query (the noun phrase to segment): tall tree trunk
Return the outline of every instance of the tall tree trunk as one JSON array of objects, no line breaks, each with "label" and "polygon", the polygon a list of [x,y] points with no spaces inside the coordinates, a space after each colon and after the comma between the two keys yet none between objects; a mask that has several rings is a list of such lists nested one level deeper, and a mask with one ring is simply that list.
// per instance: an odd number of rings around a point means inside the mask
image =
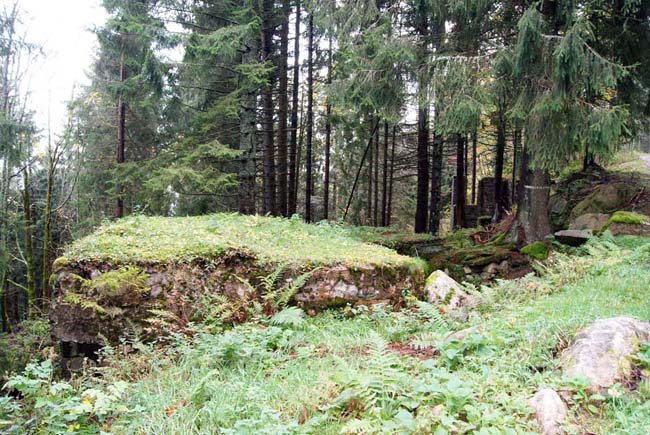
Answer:
[{"label": "tall tree trunk", "polygon": [[[255,203],[255,195],[256,185],[255,181],[256,171],[255,157],[257,152],[256,141],[256,127],[257,123],[256,108],[256,95],[254,91],[250,90],[244,93],[240,100],[240,125],[239,146],[241,153],[241,159],[239,173],[239,212],[243,214],[254,214],[256,210]],[[256,43],[253,42],[251,47],[248,47],[242,58],[242,63],[246,64],[254,62],[258,47]]]},{"label": "tall tree trunk", "polygon": [[384,138],[383,157],[382,174],[383,178],[382,183],[382,202],[381,225],[382,227],[386,227],[388,224],[387,212],[388,180],[388,151],[389,129],[388,122],[384,122]]},{"label": "tall tree trunk", "polygon": [[416,233],[422,233],[426,231],[427,227],[427,206],[429,182],[428,141],[428,109],[426,106],[418,108],[417,137],[417,184],[416,203],[415,224],[414,229]]},{"label": "tall tree trunk", "polygon": [[378,121],[376,123],[373,116],[372,118],[371,116],[369,124],[371,134],[369,143],[370,143],[368,163],[367,172],[368,177],[367,184],[367,200],[366,221],[366,225],[372,225],[373,186],[373,176],[374,148],[375,148],[374,144],[375,136],[373,126],[379,124]]},{"label": "tall tree trunk", "polygon": [[[331,143],[331,103],[328,95],[326,107],[325,142],[325,157],[324,180],[324,192],[323,217],[326,221],[329,217],[329,201],[330,179],[330,165]],[[328,58],[328,66],[327,79],[328,91],[332,81],[332,36],[329,37]]]},{"label": "tall tree trunk", "polygon": [[429,210],[429,223],[428,232],[433,235],[438,234],[441,218],[441,201],[442,181],[443,147],[444,143],[441,137],[437,135],[434,135],[431,164],[431,186]]},{"label": "tall tree trunk", "polygon": [[305,118],[304,114],[305,108],[305,94],[303,93],[301,97],[300,106],[300,119],[299,134],[297,146],[296,157],[296,177],[294,189],[295,189],[296,201],[297,205],[298,194],[300,189],[300,176],[302,165],[302,151],[304,147],[305,125]]},{"label": "tall tree trunk", "polygon": [[511,230],[511,237],[515,239],[519,246],[532,242],[542,240],[551,232],[548,210],[548,203],[550,188],[550,178],[547,171],[540,169],[529,170],[529,163],[530,158],[524,143],[522,145],[520,164],[520,181],[517,191],[517,214]]},{"label": "tall tree trunk", "polygon": [[[263,211],[266,213],[277,214],[276,191],[276,174],[274,144],[273,105],[272,86],[273,78],[270,74],[266,82],[263,87],[262,96],[263,113],[262,116],[263,138],[263,177],[264,181],[263,206]],[[273,35],[274,31],[272,19],[273,15],[273,0],[263,0],[262,43],[262,61],[267,62],[272,62]]]},{"label": "tall tree trunk", "polygon": [[[126,76],[124,57],[124,51],[123,44],[122,42],[120,65],[120,83],[121,85],[118,96],[118,108],[117,149],[117,153],[116,160],[118,165],[119,165],[125,162],[125,105],[123,99],[123,87]],[[120,182],[118,185],[118,194],[116,210],[116,218],[122,218],[124,215],[124,203],[123,196],[124,192]]]},{"label": "tall tree trunk", "polygon": [[313,219],[312,212],[311,196],[313,191],[313,173],[312,164],[313,160],[312,151],[313,129],[313,66],[314,44],[313,16],[311,13],[308,18],[308,67],[307,90],[307,125],[306,162],[306,181],[305,204],[305,220],[310,223]]},{"label": "tall tree trunk", "polygon": [[51,295],[51,289],[49,285],[51,245],[51,217],[52,199],[54,179],[56,168],[58,161],[56,148],[52,153],[51,149],[48,152],[48,169],[46,187],[45,205],[43,213],[44,226],[43,231],[42,271],[41,282],[41,287],[43,296],[42,301],[42,306],[45,311]]},{"label": "tall tree trunk", "polygon": [[516,204],[516,194],[517,190],[516,177],[518,166],[517,168],[518,151],[521,141],[521,130],[515,122],[515,127],[513,139],[513,156],[512,167],[511,190],[511,204]]},{"label": "tall tree trunk", "polygon": [[[374,193],[373,200],[373,224],[376,228],[379,224],[378,214],[379,208],[379,200],[379,166],[379,129],[376,129],[374,143],[375,147],[373,157],[374,155],[374,170],[373,189]],[[379,117],[378,120],[379,123]]]},{"label": "tall tree trunk", "polygon": [[35,270],[32,239],[33,239],[31,205],[30,185],[29,176],[29,164],[23,169],[23,224],[25,240],[26,285],[26,289],[28,318],[33,318],[35,311],[36,298],[35,283]]},{"label": "tall tree trunk", "polygon": [[347,201],[346,206],[344,210],[343,221],[347,218],[351,203],[357,188],[365,162],[370,150],[371,150],[375,133],[379,126],[379,121],[377,120],[374,124],[370,131],[370,134],[367,145],[365,149],[360,162],[357,169],[352,188]]},{"label": "tall tree trunk", "polygon": [[475,129],[472,136],[472,173],[471,196],[471,203],[476,205],[476,198],[477,164],[477,145],[478,135]]},{"label": "tall tree trunk", "polygon": [[531,184],[524,186],[524,193],[519,216],[519,221],[523,230],[523,238],[517,241],[522,244],[542,240],[551,233],[550,223],[548,217],[549,184],[550,179],[547,171],[539,169],[531,170],[529,179]]},{"label": "tall tree trunk", "polygon": [[390,226],[392,222],[393,196],[394,174],[395,153],[396,141],[396,126],[394,125],[392,130],[391,153],[390,161],[389,180],[388,204],[387,209],[387,221],[386,225]]},{"label": "tall tree trunk", "polygon": [[426,6],[421,6],[423,10],[418,10],[415,27],[421,41],[418,51],[417,94],[418,109],[417,116],[417,182],[416,205],[414,229],[415,233],[424,233],[427,229],[429,177],[429,158],[428,154],[429,142],[429,115],[428,90],[428,80],[426,74],[426,69],[428,53],[429,21],[429,16]]},{"label": "tall tree trunk", "polygon": [[466,225],[465,215],[466,195],[466,190],[464,172],[464,160],[465,136],[461,133],[457,134],[456,160],[455,197],[455,214],[454,212],[455,219],[454,228],[464,228]]},{"label": "tall tree trunk", "polygon": [[497,137],[495,155],[494,178],[494,212],[492,218],[492,222],[499,222],[502,218],[505,201],[503,189],[503,177],[504,159],[506,143],[506,125],[505,114],[503,110],[499,110],[497,122]]},{"label": "tall tree trunk", "polygon": [[289,146],[289,178],[288,182],[289,186],[288,199],[288,215],[290,216],[296,213],[297,203],[297,191],[298,184],[296,155],[297,151],[298,113],[299,79],[300,27],[301,9],[300,0],[296,0],[296,14],[293,57],[294,57],[293,71],[292,90],[291,124],[290,126],[291,134]]},{"label": "tall tree trunk", "polygon": [[280,33],[280,48],[278,88],[278,152],[277,161],[278,193],[278,213],[284,216],[288,216],[288,186],[287,159],[288,155],[287,142],[288,88],[288,79],[287,75],[288,61],[288,44],[290,5],[288,0],[282,0],[282,21]]}]

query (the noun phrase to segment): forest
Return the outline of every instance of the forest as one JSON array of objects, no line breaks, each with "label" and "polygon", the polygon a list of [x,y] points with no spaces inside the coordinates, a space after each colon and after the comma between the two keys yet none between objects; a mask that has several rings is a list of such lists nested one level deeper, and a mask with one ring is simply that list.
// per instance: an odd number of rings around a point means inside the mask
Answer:
[{"label": "forest", "polygon": [[[646,434],[650,418],[650,306],[646,287],[650,254],[650,14],[650,0],[101,0],[106,22],[89,30],[96,44],[85,82],[71,91],[60,132],[38,122],[30,91],[29,71],[45,53],[31,35],[20,0],[0,2],[0,349],[0,433],[131,433],[246,434],[251,433]],[[600,345],[622,359],[580,371]],[[603,374],[624,360],[626,369],[603,382]]]}]

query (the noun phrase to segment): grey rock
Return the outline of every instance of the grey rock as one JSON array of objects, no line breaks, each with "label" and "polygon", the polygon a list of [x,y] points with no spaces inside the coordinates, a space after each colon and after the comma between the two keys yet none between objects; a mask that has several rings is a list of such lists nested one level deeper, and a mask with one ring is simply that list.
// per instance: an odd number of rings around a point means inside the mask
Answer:
[{"label": "grey rock", "polygon": [[437,270],[427,278],[425,286],[425,294],[429,303],[442,303],[446,311],[456,310],[467,305],[473,305],[474,301],[472,297],[463,290],[459,283],[454,280],[441,270]]},{"label": "grey rock", "polygon": [[631,373],[632,369],[629,357],[638,351],[641,342],[650,340],[650,323],[627,317],[614,318],[597,320],[584,330],[577,334],[574,344],[568,348],[562,353],[561,360],[562,372],[567,377],[580,377],[588,379],[590,391],[597,391],[609,387]]},{"label": "grey rock", "polygon": [[598,232],[602,229],[609,219],[610,215],[602,213],[587,213],[582,215],[581,215],[571,222],[569,226],[569,230],[589,230]]},{"label": "grey rock", "polygon": [[543,435],[559,435],[563,433],[561,426],[567,416],[568,410],[566,405],[557,392],[551,389],[542,389],[535,394],[529,401],[529,406],[534,410],[536,419],[543,431]]},{"label": "grey rock", "polygon": [[566,245],[573,246],[579,246],[587,242],[593,235],[592,230],[563,230],[555,233],[555,239],[559,242]]}]

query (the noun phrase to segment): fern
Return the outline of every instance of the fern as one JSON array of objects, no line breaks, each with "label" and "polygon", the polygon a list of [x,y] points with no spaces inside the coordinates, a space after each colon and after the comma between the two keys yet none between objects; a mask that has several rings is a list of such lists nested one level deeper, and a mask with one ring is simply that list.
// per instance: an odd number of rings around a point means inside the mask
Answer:
[{"label": "fern", "polygon": [[437,307],[433,305],[423,301],[416,301],[415,303],[418,310],[419,317],[426,319],[430,327],[436,330],[443,332],[450,330],[450,326],[448,320],[439,312]]},{"label": "fern", "polygon": [[303,310],[299,308],[295,307],[288,307],[273,316],[270,321],[271,324],[276,326],[298,328],[303,327],[305,323],[305,314]]}]

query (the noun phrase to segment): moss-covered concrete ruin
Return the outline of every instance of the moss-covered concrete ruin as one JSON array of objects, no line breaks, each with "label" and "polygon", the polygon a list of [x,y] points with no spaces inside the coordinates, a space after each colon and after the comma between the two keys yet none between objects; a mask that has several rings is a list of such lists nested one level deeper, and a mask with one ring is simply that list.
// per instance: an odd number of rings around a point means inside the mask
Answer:
[{"label": "moss-covered concrete ruin", "polygon": [[[290,301],[308,310],[316,310],[332,306],[379,301],[398,303],[404,290],[419,295],[422,291],[427,265],[419,259],[403,256],[388,248],[362,242],[350,234],[350,229],[327,224],[307,225],[298,220],[229,214],[217,214],[201,217],[165,218],[132,217],[103,226],[93,234],[75,242],[54,265],[51,281],[55,298],[51,314],[54,335],[63,342],[96,343],[104,339],[113,342],[130,329],[145,330],[153,315],[163,313],[181,325],[196,319],[205,311],[202,305],[216,301],[206,295],[217,295],[231,301],[260,302],[268,291],[290,291]],[[268,277],[274,273],[278,276],[271,285]]]}]

